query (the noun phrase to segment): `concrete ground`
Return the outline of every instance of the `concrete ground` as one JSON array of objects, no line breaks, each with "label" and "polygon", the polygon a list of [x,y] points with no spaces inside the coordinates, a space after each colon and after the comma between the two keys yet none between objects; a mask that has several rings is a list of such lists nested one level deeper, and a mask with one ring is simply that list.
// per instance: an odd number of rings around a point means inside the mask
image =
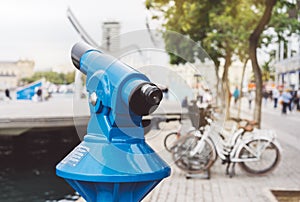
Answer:
[{"label": "concrete ground", "polygon": [[[274,198],[270,191],[271,189],[280,190],[300,190],[300,112],[293,112],[287,115],[281,115],[280,109],[273,109],[272,104],[270,102],[263,106],[262,123],[262,128],[270,128],[276,130],[279,140],[283,150],[279,166],[270,174],[263,176],[254,176],[246,173],[237,166],[236,175],[232,179],[225,175],[225,165],[222,165],[220,159],[215,163],[211,170],[211,179],[186,179],[184,172],[180,170],[173,164],[169,153],[164,150],[163,145],[163,139],[166,134],[171,131],[176,131],[177,123],[173,123],[163,124],[161,131],[152,131],[147,137],[148,143],[171,165],[172,171],[171,176],[161,182],[142,202],[180,202],[205,201],[218,202],[222,201],[226,202],[241,201],[246,202],[250,201],[261,202],[274,201]],[[245,117],[251,115],[251,110],[248,109],[248,104],[245,99],[242,104],[242,115]]]}]

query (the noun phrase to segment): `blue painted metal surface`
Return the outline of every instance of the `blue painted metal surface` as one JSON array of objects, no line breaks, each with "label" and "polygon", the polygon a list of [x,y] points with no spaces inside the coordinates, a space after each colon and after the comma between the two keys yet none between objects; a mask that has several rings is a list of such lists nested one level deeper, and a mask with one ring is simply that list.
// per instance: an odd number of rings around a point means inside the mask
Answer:
[{"label": "blue painted metal surface", "polygon": [[[149,93],[149,89],[156,89],[155,85],[151,83],[147,77],[130,67],[124,64],[112,57],[93,49],[85,48],[87,49],[77,56],[77,63],[73,63],[87,76],[87,90],[90,96],[95,92],[97,96],[97,100],[89,103],[91,115],[87,130],[87,134],[84,138],[83,142],[79,145],[66,157],[57,165],[56,170],[57,175],[66,179],[68,183],[88,201],[124,201],[129,202],[140,201],[164,178],[170,175],[170,168],[146,143],[144,137],[144,131],[142,125],[142,115],[151,113],[158,105],[160,101],[157,97],[161,99],[160,94],[157,90]],[[145,103],[140,112],[138,108],[132,111],[138,103]],[[142,102],[135,102],[134,98],[142,99]],[[76,44],[74,48],[76,53]]]}]

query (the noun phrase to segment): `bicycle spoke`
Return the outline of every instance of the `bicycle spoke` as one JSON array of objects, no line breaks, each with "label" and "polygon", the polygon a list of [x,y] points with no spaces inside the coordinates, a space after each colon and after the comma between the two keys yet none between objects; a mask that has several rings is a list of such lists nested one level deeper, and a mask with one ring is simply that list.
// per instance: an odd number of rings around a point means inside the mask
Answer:
[{"label": "bicycle spoke", "polygon": [[173,152],[173,159],[175,160],[175,164],[181,169],[185,171],[187,171],[191,173],[197,173],[202,172],[209,168],[211,166],[215,159],[215,155],[213,146],[205,141],[203,147],[204,148],[200,151],[194,151],[194,155],[192,156],[191,157],[190,152],[194,150],[197,146],[199,139],[200,138],[195,138],[191,133],[190,136],[186,137],[183,141],[178,144],[176,148]]}]

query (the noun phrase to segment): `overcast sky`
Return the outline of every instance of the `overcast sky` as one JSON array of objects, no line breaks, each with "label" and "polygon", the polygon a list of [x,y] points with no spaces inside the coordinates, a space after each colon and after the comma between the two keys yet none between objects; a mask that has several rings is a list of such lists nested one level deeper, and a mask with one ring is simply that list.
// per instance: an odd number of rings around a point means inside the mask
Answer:
[{"label": "overcast sky", "polygon": [[66,17],[66,11],[69,6],[81,24],[86,30],[97,42],[101,43],[101,28],[102,22],[108,19],[120,20],[122,26],[121,33],[123,33],[146,28],[145,21],[147,14],[143,0],[130,0],[128,1],[118,0],[29,0],[0,0],[0,23],[1,27],[0,40],[0,61],[5,61],[16,60],[20,58],[24,58],[33,59],[36,63],[36,69],[47,68],[58,65],[70,64],[70,50],[73,44],[80,40],[80,38]]}]

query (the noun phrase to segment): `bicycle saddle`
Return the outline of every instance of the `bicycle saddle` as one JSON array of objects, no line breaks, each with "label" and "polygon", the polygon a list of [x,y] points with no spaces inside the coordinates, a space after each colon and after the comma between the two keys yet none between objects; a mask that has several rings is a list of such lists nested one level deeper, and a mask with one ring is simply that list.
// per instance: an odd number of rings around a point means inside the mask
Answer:
[{"label": "bicycle saddle", "polygon": [[248,124],[245,126],[239,126],[239,128],[243,129],[247,132],[252,132],[254,128],[252,124]]}]

